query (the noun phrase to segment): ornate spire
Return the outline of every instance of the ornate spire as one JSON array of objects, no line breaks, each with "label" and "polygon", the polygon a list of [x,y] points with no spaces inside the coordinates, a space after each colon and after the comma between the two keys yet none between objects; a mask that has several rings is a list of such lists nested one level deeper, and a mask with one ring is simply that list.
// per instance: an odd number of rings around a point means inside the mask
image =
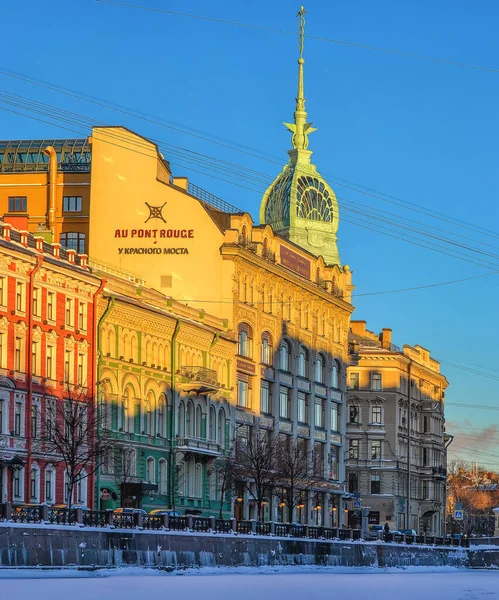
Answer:
[{"label": "ornate spire", "polygon": [[[294,118],[294,123],[284,123],[288,130],[292,132],[292,143],[294,150],[307,150],[308,146],[308,135],[317,129],[312,127],[312,123],[307,123],[307,113],[305,109],[304,82],[304,60],[303,56],[305,17],[306,11],[302,5],[297,15],[299,18],[298,22],[299,26],[299,47],[298,70],[298,88]],[[296,153],[292,152],[291,157],[292,161],[296,161],[300,153]]]}]

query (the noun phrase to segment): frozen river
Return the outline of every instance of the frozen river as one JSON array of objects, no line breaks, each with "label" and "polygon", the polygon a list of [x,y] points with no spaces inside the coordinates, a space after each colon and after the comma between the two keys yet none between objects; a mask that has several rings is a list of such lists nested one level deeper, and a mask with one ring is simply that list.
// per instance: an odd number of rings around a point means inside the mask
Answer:
[{"label": "frozen river", "polygon": [[67,572],[40,573],[0,572],[0,600],[143,600],[147,599],[216,600],[325,600],[332,598],[351,600],[488,600],[499,599],[499,572],[458,570],[442,572],[417,571],[358,571],[336,570],[305,572],[291,569],[274,572],[241,571],[237,573],[220,572],[211,575],[209,571],[198,573],[173,573],[131,574],[111,573],[83,574]]}]

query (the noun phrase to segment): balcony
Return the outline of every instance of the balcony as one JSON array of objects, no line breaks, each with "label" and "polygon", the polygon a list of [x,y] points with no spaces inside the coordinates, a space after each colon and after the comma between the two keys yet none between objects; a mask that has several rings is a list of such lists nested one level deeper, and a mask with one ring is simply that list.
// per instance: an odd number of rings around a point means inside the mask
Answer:
[{"label": "balcony", "polygon": [[218,442],[185,435],[179,435],[176,439],[176,445],[177,449],[187,452],[212,456],[217,456],[221,454],[221,448]]},{"label": "balcony", "polygon": [[197,366],[189,367],[183,366],[180,370],[180,386],[183,391],[188,392],[195,392],[201,395],[211,393],[216,391],[221,387],[219,382],[217,380],[217,372],[212,369]]}]

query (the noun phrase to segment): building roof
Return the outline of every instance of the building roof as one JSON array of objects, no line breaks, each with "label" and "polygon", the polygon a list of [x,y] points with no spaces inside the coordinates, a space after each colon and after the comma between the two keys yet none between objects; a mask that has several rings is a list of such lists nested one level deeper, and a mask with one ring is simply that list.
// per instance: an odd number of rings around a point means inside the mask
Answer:
[{"label": "building roof", "polygon": [[59,170],[67,172],[89,172],[91,163],[91,149],[87,138],[81,139],[32,140],[0,141],[0,173],[49,171],[49,156],[43,152],[48,146],[52,146],[56,151]]}]

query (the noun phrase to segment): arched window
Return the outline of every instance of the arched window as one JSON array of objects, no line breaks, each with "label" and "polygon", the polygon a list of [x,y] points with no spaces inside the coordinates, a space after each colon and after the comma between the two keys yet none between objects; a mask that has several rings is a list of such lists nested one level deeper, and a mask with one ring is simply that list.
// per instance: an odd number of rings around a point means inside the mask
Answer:
[{"label": "arched window", "polygon": [[331,386],[334,388],[339,388],[339,384],[340,366],[338,362],[339,361],[334,360],[333,363],[332,367]]},{"label": "arched window", "polygon": [[279,350],[280,363],[279,366],[280,370],[286,371],[290,371],[290,347],[287,341],[283,340],[280,345]]},{"label": "arched window", "polygon": [[40,494],[40,471],[38,466],[32,466],[30,474],[30,493],[29,495],[30,499],[30,503],[38,503]]},{"label": "arched window", "polygon": [[145,361],[148,366],[152,363],[152,358],[151,343],[148,339],[145,345]]},{"label": "arched window", "polygon": [[306,348],[302,346],[300,349],[298,357],[298,375],[305,378],[308,377],[309,369],[309,357],[308,352]]},{"label": "arched window", "polygon": [[266,365],[272,365],[272,355],[273,349],[272,338],[269,332],[264,332],[262,335],[261,360],[262,363]]},{"label": "arched window", "polygon": [[185,406],[182,400],[179,404],[178,411],[178,433],[181,437],[185,435]]},{"label": "arched window", "polygon": [[76,500],[78,504],[87,505],[88,501],[88,480],[86,472],[83,468],[80,474],[80,478],[76,484]]},{"label": "arched window", "polygon": [[154,397],[152,392],[148,392],[146,400],[144,409],[144,423],[145,433],[150,436],[155,436],[154,417]]},{"label": "arched window", "polygon": [[167,462],[164,458],[159,461],[158,478],[158,490],[160,494],[166,494],[168,489],[167,474]]},{"label": "arched window", "polygon": [[48,466],[45,471],[45,494],[44,501],[48,504],[53,504],[55,501],[56,479],[56,472],[54,466]]},{"label": "arched window", "polygon": [[194,420],[194,410],[193,405],[191,401],[190,400],[187,404],[186,416],[185,433],[187,436],[191,437],[193,436]]},{"label": "arched window", "polygon": [[138,341],[137,336],[133,335],[132,334],[130,342],[131,346],[130,351],[130,357],[134,362],[138,362]]},{"label": "arched window", "polygon": [[214,406],[210,406],[209,415],[210,415],[209,422],[209,439],[213,441],[216,441],[216,412]]},{"label": "arched window", "polygon": [[154,458],[150,457],[148,457],[146,463],[146,481],[149,483],[155,483],[155,462]]},{"label": "arched window", "polygon": [[248,358],[252,358],[253,341],[252,330],[250,326],[246,323],[241,323],[238,327],[238,354]]},{"label": "arched window", "polygon": [[164,394],[161,394],[159,398],[158,407],[158,412],[157,433],[162,437],[166,437],[166,417],[167,413],[166,398]]},{"label": "arched window", "polygon": [[125,390],[124,395],[124,400],[123,404],[124,412],[124,430],[130,433],[135,433],[135,399],[134,394],[132,389],[129,385]]},{"label": "arched window", "polygon": [[157,346],[156,342],[153,342],[152,347],[152,352],[151,350],[152,358],[151,356],[152,365],[157,365],[158,363]]},{"label": "arched window", "polygon": [[202,434],[202,411],[200,406],[196,406],[195,417],[195,429],[194,436],[197,438],[201,438]]},{"label": "arched window", "polygon": [[315,368],[315,381],[319,383],[324,383],[325,379],[324,377],[325,365],[325,360],[323,355],[318,353]]},{"label": "arched window", "polygon": [[195,469],[194,495],[195,497],[200,498],[202,497],[202,468],[201,464],[197,463]]},{"label": "arched window", "polygon": [[221,448],[225,448],[225,442],[226,436],[225,438],[226,428],[226,416],[225,412],[222,408],[218,414],[218,427],[217,440],[221,447]]},{"label": "arched window", "polygon": [[164,351],[163,346],[164,345],[160,344],[158,346],[158,355],[157,366],[163,366],[162,359],[163,361],[164,355]]},{"label": "arched window", "polygon": [[122,459],[123,471],[122,476],[125,480],[130,477],[134,477],[136,473],[136,454],[135,449],[131,448],[125,448],[123,452]]}]

